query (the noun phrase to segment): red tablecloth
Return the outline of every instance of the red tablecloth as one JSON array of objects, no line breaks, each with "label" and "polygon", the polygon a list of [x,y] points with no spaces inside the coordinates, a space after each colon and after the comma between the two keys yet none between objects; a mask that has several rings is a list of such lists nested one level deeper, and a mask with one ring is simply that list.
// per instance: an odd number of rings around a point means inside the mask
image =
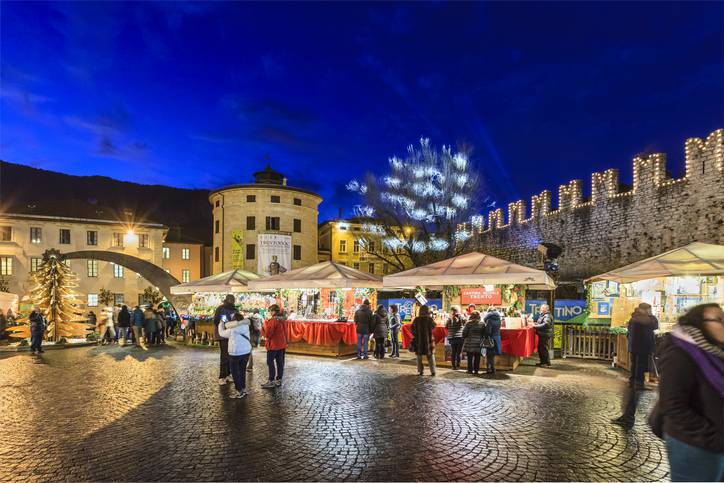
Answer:
[{"label": "red tablecloth", "polygon": [[[340,342],[350,345],[355,345],[357,341],[356,328],[354,322],[298,321],[287,320],[287,337],[289,342],[295,342],[304,341],[309,344],[316,345],[330,346],[335,345]],[[261,334],[265,334],[265,329],[264,327]]]},{"label": "red tablecloth", "polygon": [[[509,329],[501,328],[502,353],[520,357],[528,357],[535,353],[537,346],[537,337],[532,327],[517,329]],[[412,338],[411,329],[411,324],[404,324],[401,329],[402,341],[403,348],[408,348]],[[442,342],[447,335],[447,329],[442,326],[436,326],[433,330],[433,337],[436,343]]]}]

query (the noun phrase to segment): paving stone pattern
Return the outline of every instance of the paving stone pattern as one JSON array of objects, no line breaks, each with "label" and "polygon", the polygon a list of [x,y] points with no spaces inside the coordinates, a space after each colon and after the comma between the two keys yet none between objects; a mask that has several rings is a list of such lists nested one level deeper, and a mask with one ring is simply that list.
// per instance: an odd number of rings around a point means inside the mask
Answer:
[{"label": "paving stone pattern", "polygon": [[228,399],[229,386],[217,385],[217,352],[171,345],[144,353],[131,347],[91,347],[47,352],[39,359],[23,353],[0,357],[0,480],[474,480],[660,480],[669,477],[664,447],[646,426],[644,416],[655,399],[654,391],[644,394],[639,421],[629,434],[608,422],[619,413],[623,374],[600,363],[555,360],[555,369],[521,368],[514,374],[502,374],[491,380],[440,369],[437,378],[419,377],[410,361],[345,361],[289,355],[284,387],[270,392],[258,387],[265,377],[264,352],[257,354],[257,366],[250,380],[250,396],[241,400]]}]

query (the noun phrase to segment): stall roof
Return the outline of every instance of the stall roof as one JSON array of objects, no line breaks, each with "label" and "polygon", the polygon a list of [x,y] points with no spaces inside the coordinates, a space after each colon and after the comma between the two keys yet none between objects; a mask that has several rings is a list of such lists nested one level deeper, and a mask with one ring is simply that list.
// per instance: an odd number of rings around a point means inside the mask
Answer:
[{"label": "stall roof", "polygon": [[286,288],[382,288],[382,281],[380,277],[329,261],[293,270],[282,274],[266,277],[249,283],[250,288],[254,290]]},{"label": "stall roof", "polygon": [[622,283],[626,283],[659,277],[695,275],[724,275],[724,246],[720,245],[695,242],[686,246],[675,249],[650,258],[645,259],[588,279],[586,282],[601,281],[607,280]]},{"label": "stall roof", "polygon": [[420,286],[506,284],[522,284],[538,289],[551,290],[555,288],[555,282],[543,271],[520,265],[478,252],[469,253],[384,277],[384,288],[402,288]]},{"label": "stall roof", "polygon": [[192,294],[199,292],[241,292],[248,291],[248,285],[249,281],[261,278],[259,274],[238,269],[217,274],[197,280],[181,284],[171,287],[171,293],[175,295]]}]

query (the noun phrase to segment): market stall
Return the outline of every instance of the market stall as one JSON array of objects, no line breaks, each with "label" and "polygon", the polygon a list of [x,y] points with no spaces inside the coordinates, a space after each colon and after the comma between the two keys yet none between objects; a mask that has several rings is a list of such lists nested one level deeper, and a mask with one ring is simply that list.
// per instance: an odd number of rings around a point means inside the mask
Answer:
[{"label": "market stall", "polygon": [[382,280],[378,277],[331,261],[327,261],[307,267],[249,282],[250,290],[276,290],[277,303],[281,306],[287,315],[288,352],[305,354],[338,356],[356,354],[356,330],[353,320],[354,313],[366,298],[374,305],[377,299],[377,289],[382,287]]},{"label": "market stall", "polygon": [[194,338],[198,340],[212,340],[214,332],[213,315],[217,307],[221,306],[227,294],[233,294],[236,299],[236,306],[242,312],[250,312],[256,308],[264,318],[268,307],[276,301],[273,291],[264,293],[250,290],[248,285],[250,281],[262,278],[257,274],[239,269],[236,269],[171,287],[171,293],[175,295],[191,295],[191,302],[188,306],[179,308],[182,321],[193,328]]},{"label": "market stall", "polygon": [[[448,331],[444,326],[451,306],[456,305],[464,308],[472,303],[481,313],[493,307],[503,314],[501,332],[503,355],[496,357],[496,369],[514,370],[523,359],[533,354],[537,346],[537,339],[527,314],[524,313],[526,287],[541,290],[553,290],[555,285],[552,279],[543,271],[519,265],[478,252],[467,254],[384,277],[384,288],[436,288],[443,287],[443,309],[436,318],[437,327],[432,331],[436,344],[436,359],[440,365],[450,365],[445,359],[445,340]],[[410,324],[404,324],[401,331],[403,347],[408,347],[411,339]]]}]

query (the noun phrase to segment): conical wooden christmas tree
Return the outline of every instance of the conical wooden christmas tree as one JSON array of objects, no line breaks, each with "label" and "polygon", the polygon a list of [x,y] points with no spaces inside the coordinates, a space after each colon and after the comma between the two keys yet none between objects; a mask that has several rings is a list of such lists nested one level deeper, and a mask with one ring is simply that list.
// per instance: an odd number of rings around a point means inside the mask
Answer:
[{"label": "conical wooden christmas tree", "polygon": [[31,298],[47,318],[48,326],[47,332],[50,339],[57,341],[62,338],[69,337],[86,337],[88,326],[81,307],[81,301],[77,299],[77,295],[74,290],[77,286],[77,277],[65,263],[62,255],[59,251],[50,249],[43,254],[43,259],[34,275],[35,286],[31,292]]}]

